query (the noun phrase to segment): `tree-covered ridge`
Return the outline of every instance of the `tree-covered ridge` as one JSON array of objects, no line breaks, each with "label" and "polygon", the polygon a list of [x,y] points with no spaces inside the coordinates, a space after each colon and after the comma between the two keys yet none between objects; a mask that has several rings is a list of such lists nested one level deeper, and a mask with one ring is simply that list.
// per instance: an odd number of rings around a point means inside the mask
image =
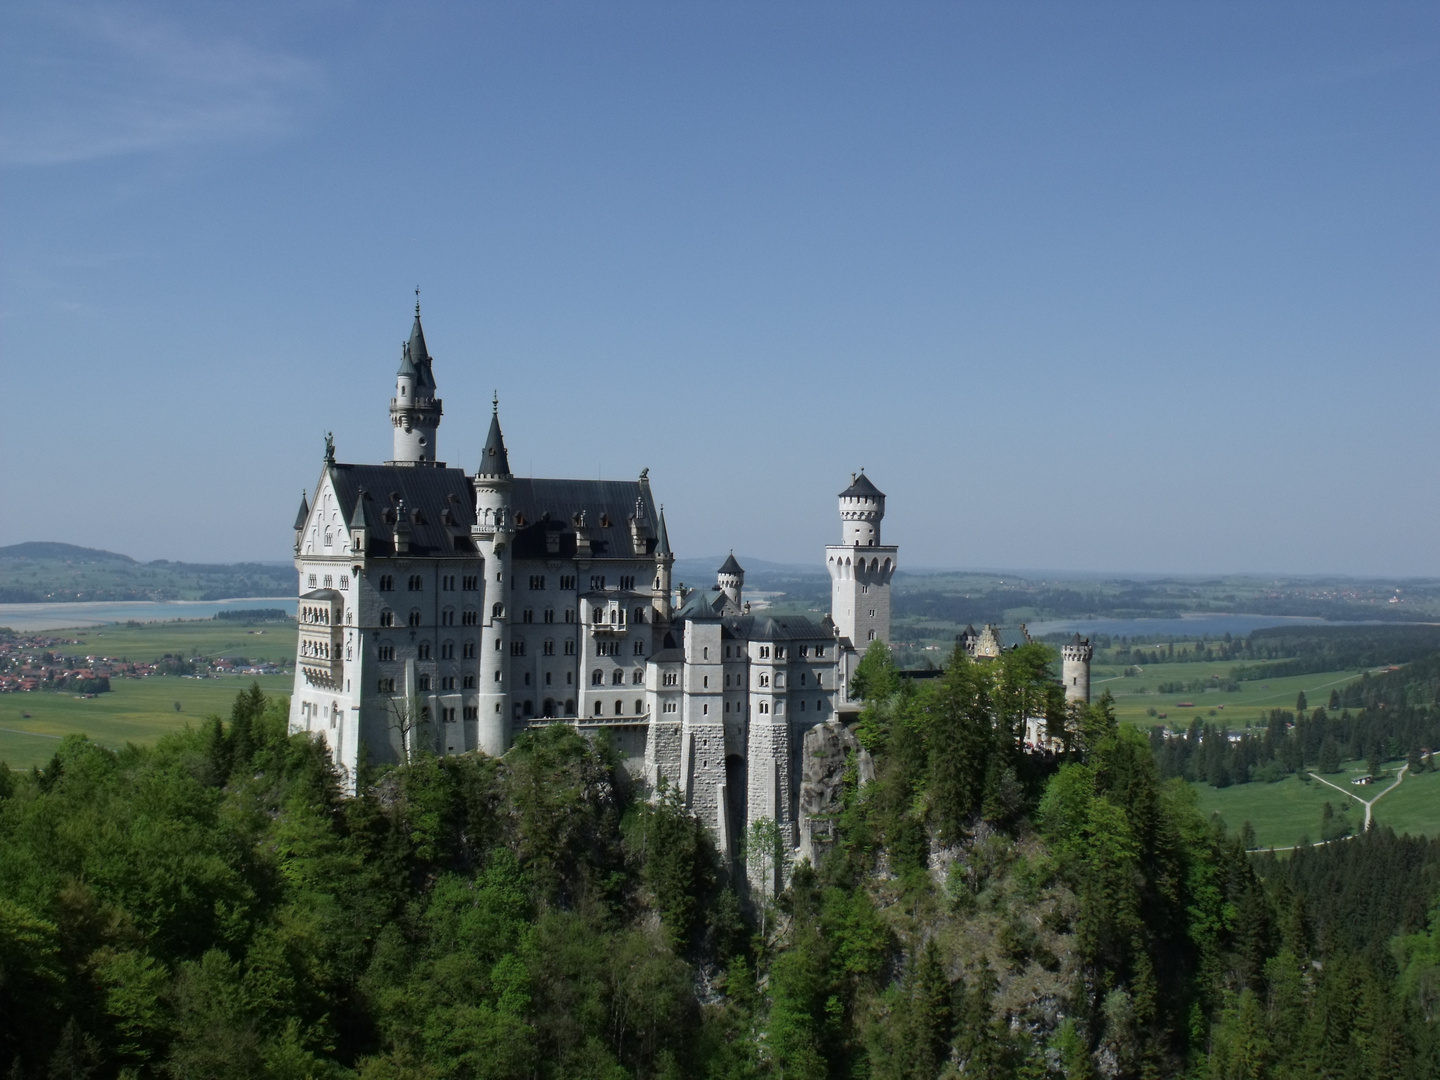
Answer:
[{"label": "tree-covered ridge", "polygon": [[65,544],[31,542],[0,548],[0,603],[27,603],[84,601],[135,601],[214,600],[238,597],[294,596],[297,576],[292,566],[255,563],[219,564],[192,564],[162,560],[142,563],[122,554]]},{"label": "tree-covered ridge", "polygon": [[[675,791],[637,801],[607,751],[558,724],[522,738],[505,758],[430,758],[360,777],[360,796],[343,799],[322,749],[285,729],[284,704],[247,691],[229,716],[144,748],[112,752],[72,738],[44,770],[0,774],[0,1063],[14,1077],[606,1077],[799,1078],[1424,1076],[1440,1045],[1440,919],[1427,923],[1440,887],[1440,846],[1377,832],[1344,844],[1257,862],[1200,816],[1183,782],[1163,781],[1144,737],[1118,728],[1105,705],[1066,711],[1048,679],[1049,650],[1033,645],[986,664],[955,655],[943,678],[909,683],[877,648],[859,673],[869,701],[858,734],[875,757],[873,782],[848,769],[835,846],[816,868],[802,862],[779,898],[744,901]],[[1045,713],[1073,747],[1060,761],[1018,753],[1017,724]]]}]

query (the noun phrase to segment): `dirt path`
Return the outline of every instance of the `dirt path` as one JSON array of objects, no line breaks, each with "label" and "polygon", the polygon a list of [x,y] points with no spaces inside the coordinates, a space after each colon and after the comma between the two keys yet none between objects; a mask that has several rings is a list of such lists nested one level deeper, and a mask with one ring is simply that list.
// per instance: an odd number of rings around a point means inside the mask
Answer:
[{"label": "dirt path", "polygon": [[1313,772],[1309,774],[1314,778],[1362,804],[1365,808],[1364,830],[1368,831],[1371,824],[1373,804],[1400,785],[1408,768],[1408,763],[1401,767],[1394,782],[1376,795],[1370,800],[1364,800],[1352,792],[1344,789]]}]

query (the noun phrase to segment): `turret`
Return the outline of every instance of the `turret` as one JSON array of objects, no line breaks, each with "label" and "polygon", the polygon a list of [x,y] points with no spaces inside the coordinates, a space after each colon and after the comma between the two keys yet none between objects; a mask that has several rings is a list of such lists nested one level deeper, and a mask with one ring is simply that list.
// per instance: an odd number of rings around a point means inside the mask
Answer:
[{"label": "turret", "polygon": [[842,546],[878,546],[882,543],[880,527],[884,514],[885,495],[864,475],[863,468],[859,474],[852,474],[852,483],[839,495],[839,505],[842,524]]},{"label": "turret", "polygon": [[672,613],[672,574],[674,556],[670,546],[663,505],[659,512],[657,531],[657,542],[655,552],[656,563],[654,593],[654,606],[660,622],[668,621]]},{"label": "turret", "polygon": [[744,580],[744,573],[743,569],[735,558],[732,550],[726,560],[717,573],[717,588],[725,594],[737,608],[741,606],[741,596]]},{"label": "turret", "polygon": [[1066,702],[1075,701],[1088,704],[1090,700],[1090,673],[1093,648],[1089,640],[1076,633],[1069,642],[1064,643],[1061,648],[1062,664],[1062,677]]},{"label": "turret", "polygon": [[475,494],[475,518],[471,536],[484,563],[484,610],[480,619],[484,627],[479,644],[479,697],[476,745],[490,756],[500,756],[510,747],[510,718],[507,599],[510,588],[511,558],[511,519],[510,500],[513,482],[498,414],[498,397],[492,401],[492,420],[473,483]]},{"label": "turret", "polygon": [[303,540],[304,531],[307,526],[310,513],[310,508],[306,491],[302,491],[302,500],[295,521],[295,554],[299,556]]},{"label": "turret", "polygon": [[417,289],[415,317],[409,340],[403,344],[401,362],[397,372],[395,397],[390,401],[390,414],[394,431],[394,456],[391,465],[444,465],[437,461],[437,431],[443,411],[441,401],[437,396],[431,361],[423,335]]}]

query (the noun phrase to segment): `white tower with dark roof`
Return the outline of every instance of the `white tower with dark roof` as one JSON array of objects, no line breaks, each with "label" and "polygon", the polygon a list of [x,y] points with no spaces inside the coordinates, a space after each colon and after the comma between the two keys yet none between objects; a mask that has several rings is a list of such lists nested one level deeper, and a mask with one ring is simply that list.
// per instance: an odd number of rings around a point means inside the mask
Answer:
[{"label": "white tower with dark roof", "polygon": [[442,403],[436,394],[437,390],[421,324],[418,291],[411,337],[402,347],[402,359],[396,378],[396,395],[390,401],[390,414],[394,430],[393,459],[386,464],[444,466],[437,459],[437,432],[442,416]]},{"label": "white tower with dark roof", "polygon": [[[826,565],[832,580],[831,617],[839,637],[852,648],[851,658],[858,660],[872,640],[889,642],[891,609],[890,584],[898,563],[898,546],[881,544],[881,524],[884,514],[885,495],[865,476],[863,469],[839,496],[839,509],[842,526],[842,543],[826,547]],[[842,670],[842,676],[848,688],[850,670]]]},{"label": "white tower with dark roof", "polygon": [[492,420],[473,483],[475,494],[475,520],[470,534],[484,566],[483,608],[480,613],[478,721],[476,736],[478,748],[492,756],[500,756],[509,748],[511,731],[508,652],[509,644],[507,605],[511,594],[511,513],[513,481],[498,415],[498,398],[492,401]]}]

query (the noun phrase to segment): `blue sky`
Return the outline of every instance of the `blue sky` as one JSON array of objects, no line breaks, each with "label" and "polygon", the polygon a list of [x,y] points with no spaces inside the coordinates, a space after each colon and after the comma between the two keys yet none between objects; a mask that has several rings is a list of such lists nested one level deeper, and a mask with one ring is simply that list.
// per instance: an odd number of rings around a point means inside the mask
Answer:
[{"label": "blue sky", "polygon": [[388,398],[417,283],[445,409],[440,456],[473,469],[497,389],[514,468],[538,475],[630,477],[647,465],[681,555],[736,552],[806,563],[838,535],[834,496],[862,464],[889,496],[886,535],[909,565],[1059,570],[1440,575],[1440,6],[1427,4],[917,4],[913,3],[81,4],[11,0],[0,15],[0,353],[7,399],[0,429],[0,544],[47,538],[184,560],[285,559],[299,490],[314,485],[329,429],[343,461],[389,457]]}]

